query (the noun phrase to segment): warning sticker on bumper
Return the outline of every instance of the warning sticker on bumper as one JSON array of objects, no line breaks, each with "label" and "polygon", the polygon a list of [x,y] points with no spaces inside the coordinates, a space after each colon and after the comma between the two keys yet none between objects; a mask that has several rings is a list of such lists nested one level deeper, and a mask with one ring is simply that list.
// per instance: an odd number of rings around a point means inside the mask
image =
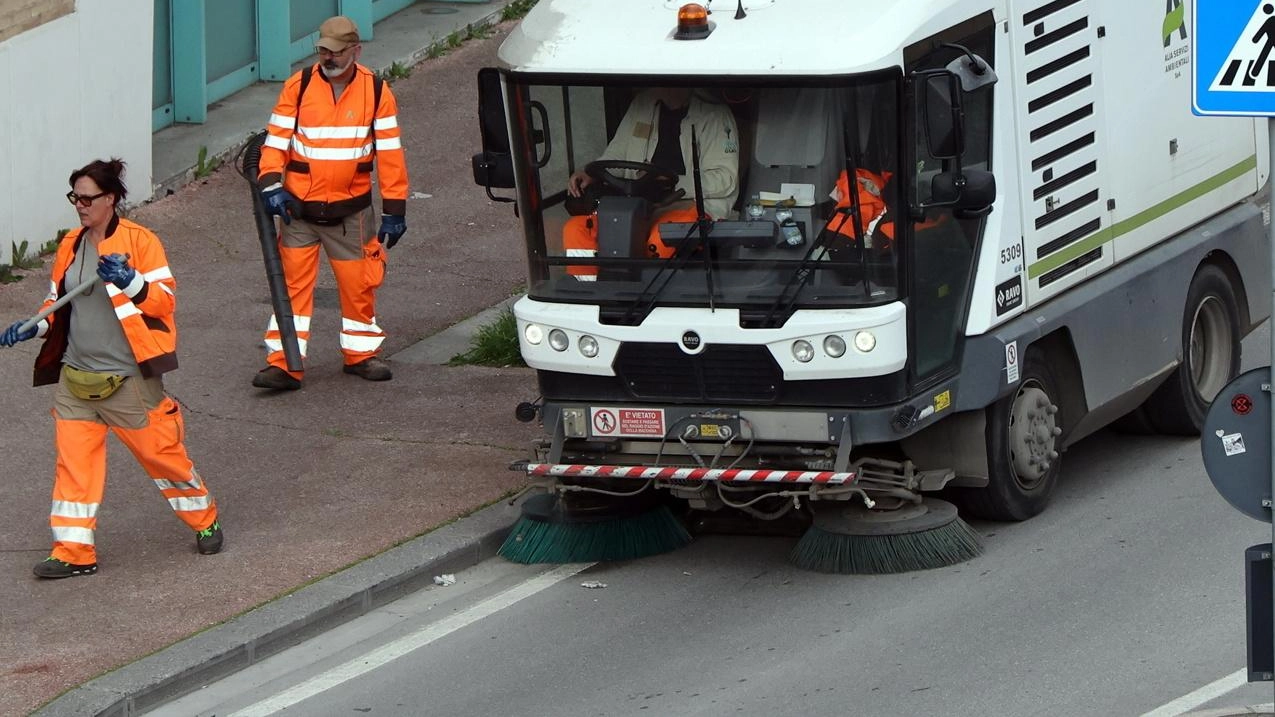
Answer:
[{"label": "warning sticker on bumper", "polygon": [[590,408],[590,422],[593,437],[663,437],[666,430],[664,409],[639,409],[608,407]]}]

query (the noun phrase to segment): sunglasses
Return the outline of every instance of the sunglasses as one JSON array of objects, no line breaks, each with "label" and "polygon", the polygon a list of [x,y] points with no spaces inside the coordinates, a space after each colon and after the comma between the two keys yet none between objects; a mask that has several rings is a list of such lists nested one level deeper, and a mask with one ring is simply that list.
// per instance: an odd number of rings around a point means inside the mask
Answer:
[{"label": "sunglasses", "polygon": [[97,199],[110,194],[110,192],[102,192],[91,195],[79,195],[73,191],[66,193],[66,197],[71,204],[87,208]]},{"label": "sunglasses", "polygon": [[339,51],[332,51],[326,48],[320,46],[316,46],[316,52],[319,57],[329,57],[338,58],[343,56],[352,50],[357,45],[351,45]]}]

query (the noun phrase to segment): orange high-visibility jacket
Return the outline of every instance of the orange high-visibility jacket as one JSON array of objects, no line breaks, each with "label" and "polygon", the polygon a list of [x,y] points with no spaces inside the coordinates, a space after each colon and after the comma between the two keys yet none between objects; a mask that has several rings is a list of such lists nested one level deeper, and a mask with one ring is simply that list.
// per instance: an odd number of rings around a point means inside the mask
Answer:
[{"label": "orange high-visibility jacket", "polygon": [[[153,377],[177,368],[175,310],[175,282],[160,240],[149,230],[133,222],[116,216],[107,227],[107,236],[97,247],[100,256],[116,253],[129,255],[129,263],[136,271],[133,281],[124,290],[107,281],[106,289],[142,376]],[[68,330],[71,307],[69,302],[39,323],[38,334],[46,339],[36,359],[34,374],[34,386],[57,383],[63,355],[69,340]],[[80,247],[83,227],[69,231],[62,239],[55,254],[49,290],[41,308],[51,304],[75,285],[67,286],[66,273]]]},{"label": "orange high-visibility jacket", "polygon": [[[878,174],[861,168],[856,170],[858,199],[861,217],[860,221],[862,230],[867,233],[874,222],[885,213],[887,207],[883,189],[893,174],[889,172]],[[852,209],[846,170],[842,170],[836,182],[837,209]],[[831,229],[852,239],[855,235],[855,229],[852,223],[846,219],[846,215],[838,212],[828,224]],[[894,239],[894,226],[892,221],[885,219],[878,224],[875,230],[891,241]]]},{"label": "orange high-visibility jacket", "polygon": [[317,64],[310,69],[310,80],[297,108],[302,72],[295,73],[285,82],[269,122],[259,164],[259,182],[263,188],[282,181],[285,189],[303,203],[306,218],[339,219],[371,205],[371,173],[375,157],[384,214],[405,215],[408,181],[405,158],[401,142],[396,100],[387,83],[382,88],[379,107],[373,107],[375,93],[373,72],[356,63],[354,76],[336,101],[330,83]]}]

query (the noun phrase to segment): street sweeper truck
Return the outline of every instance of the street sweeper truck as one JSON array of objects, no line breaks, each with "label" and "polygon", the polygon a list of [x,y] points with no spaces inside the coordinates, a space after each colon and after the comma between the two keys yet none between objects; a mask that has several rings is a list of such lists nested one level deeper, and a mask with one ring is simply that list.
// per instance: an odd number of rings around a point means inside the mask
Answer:
[{"label": "street sweeper truck", "polygon": [[523,231],[529,271],[525,295],[513,306],[522,355],[537,376],[539,397],[516,411],[545,428],[528,461],[515,466],[546,491],[529,500],[502,553],[523,562],[629,558],[678,547],[688,539],[687,527],[717,515],[805,528],[791,556],[802,567],[833,572],[886,572],[949,564],[978,554],[978,537],[957,515],[1020,521],[1043,511],[1059,483],[1064,448],[1111,422],[1142,433],[1196,434],[1212,398],[1239,370],[1241,338],[1269,314],[1270,281],[1265,234],[1270,219],[1266,128],[1254,119],[1195,117],[1191,110],[1190,18],[1184,0],[720,0],[695,4],[668,0],[541,0],[502,45],[497,66],[479,73],[482,152],[473,158],[474,177],[492,199],[512,201]]}]

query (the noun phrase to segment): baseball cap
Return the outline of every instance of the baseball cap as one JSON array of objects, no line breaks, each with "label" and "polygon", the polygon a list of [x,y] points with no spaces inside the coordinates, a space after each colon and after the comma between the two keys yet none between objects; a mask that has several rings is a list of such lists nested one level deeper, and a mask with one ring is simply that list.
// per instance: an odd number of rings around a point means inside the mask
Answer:
[{"label": "baseball cap", "polygon": [[356,24],[348,18],[343,16],[334,16],[324,21],[319,28],[319,38],[315,45],[333,52],[339,52],[350,46],[360,42],[358,29]]}]

